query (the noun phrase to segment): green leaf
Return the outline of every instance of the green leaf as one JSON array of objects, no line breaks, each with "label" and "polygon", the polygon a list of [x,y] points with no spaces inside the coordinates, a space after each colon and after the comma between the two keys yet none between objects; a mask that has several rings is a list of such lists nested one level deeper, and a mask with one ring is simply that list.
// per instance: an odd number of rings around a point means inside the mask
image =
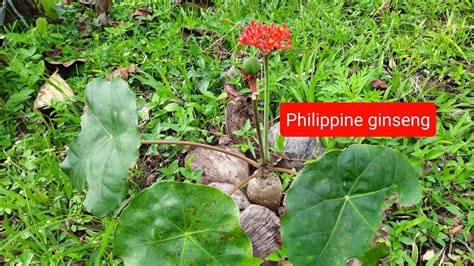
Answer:
[{"label": "green leaf", "polygon": [[404,206],[416,203],[422,198],[417,173],[406,158],[398,152],[385,147],[364,145],[354,145],[343,151],[334,151],[326,154],[318,161],[305,167],[298,175],[287,193],[287,214],[282,220],[282,235],[284,247],[291,262],[295,265],[344,265],[348,259],[361,256],[372,247],[372,240],[383,219],[383,210],[386,206],[385,199],[397,192],[400,204]]},{"label": "green leaf", "polygon": [[82,190],[87,182],[88,189],[87,196],[84,204],[87,210],[98,216],[105,216],[119,206],[128,192],[126,178],[128,174],[128,170],[137,160],[140,143],[140,137],[138,129],[138,120],[137,109],[134,95],[128,88],[128,84],[120,78],[115,78],[110,81],[96,79],[87,85],[85,92],[88,110],[83,114],[81,124],[82,130],[78,137],[73,140],[70,146],[67,157],[61,165],[62,170],[67,174],[78,190]]},{"label": "green leaf", "polygon": [[285,139],[286,138],[280,135],[277,135],[276,138],[276,143],[275,148],[278,152],[282,152],[284,148]]},{"label": "green leaf", "polygon": [[19,255],[19,259],[22,265],[30,265],[32,260],[34,256],[34,254],[33,253],[29,251],[26,251]]},{"label": "green leaf", "polygon": [[36,21],[36,27],[40,33],[45,34],[48,30],[48,24],[46,18],[42,17],[38,17]]},{"label": "green leaf", "polygon": [[389,249],[385,244],[381,243],[379,244],[365,252],[362,256],[358,258],[361,264],[361,265],[368,266],[376,266],[378,265],[380,260],[388,256],[389,254]]},{"label": "green leaf", "polygon": [[239,225],[239,211],[232,199],[215,188],[198,184],[180,183],[169,181],[164,181],[155,184],[138,194],[124,211],[119,220],[119,224],[115,233],[114,252],[123,259],[126,265],[258,265],[260,260],[252,257],[252,249],[250,241]]},{"label": "green leaf", "polygon": [[45,13],[48,17],[52,19],[56,19],[59,17],[57,12],[54,8],[55,4],[56,6],[56,1],[54,0],[39,0],[39,2],[45,12]]}]

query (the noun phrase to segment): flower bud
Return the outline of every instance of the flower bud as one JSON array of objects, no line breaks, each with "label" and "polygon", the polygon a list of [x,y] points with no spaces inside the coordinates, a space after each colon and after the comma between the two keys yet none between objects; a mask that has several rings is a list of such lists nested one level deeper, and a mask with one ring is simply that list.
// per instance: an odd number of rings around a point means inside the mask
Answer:
[{"label": "flower bud", "polygon": [[260,65],[256,57],[249,57],[244,61],[243,66],[243,74],[248,75],[255,75],[260,72]]}]

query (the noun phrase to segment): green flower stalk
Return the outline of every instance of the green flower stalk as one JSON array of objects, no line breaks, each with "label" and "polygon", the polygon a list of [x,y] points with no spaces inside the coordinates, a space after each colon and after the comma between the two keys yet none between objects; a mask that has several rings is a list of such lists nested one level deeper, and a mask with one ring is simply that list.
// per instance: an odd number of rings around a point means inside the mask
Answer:
[{"label": "green flower stalk", "polygon": [[[271,160],[270,153],[269,141],[268,137],[269,133],[270,101],[269,74],[269,57],[273,51],[291,48],[291,32],[284,23],[279,26],[273,23],[271,24],[262,24],[262,22],[256,23],[252,20],[250,25],[245,28],[243,34],[239,37],[238,41],[240,45],[249,45],[258,48],[263,57],[264,65],[264,110],[263,133],[263,140],[260,136],[260,130],[258,118],[258,112],[256,103],[257,99],[252,98],[254,109],[255,120],[257,129],[257,137],[259,142],[259,146],[263,153],[261,152],[262,165],[269,165]],[[255,65],[257,61],[256,58],[249,58],[244,63],[244,69],[246,65],[248,69],[245,77],[248,81],[253,92],[253,96],[259,96],[255,85],[256,81],[255,75],[256,73],[256,69]],[[249,76],[254,78],[249,78]]]}]

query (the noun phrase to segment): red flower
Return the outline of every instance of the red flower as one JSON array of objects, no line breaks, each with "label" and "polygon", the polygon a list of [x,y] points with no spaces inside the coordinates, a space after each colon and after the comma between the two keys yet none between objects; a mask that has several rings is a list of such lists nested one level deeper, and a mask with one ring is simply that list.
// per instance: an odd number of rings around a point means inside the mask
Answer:
[{"label": "red flower", "polygon": [[280,26],[273,23],[269,25],[270,24],[262,24],[262,22],[254,23],[256,22],[252,20],[250,25],[245,28],[243,34],[239,37],[238,41],[240,45],[247,45],[254,46],[260,50],[263,55],[268,55],[272,52],[276,50],[287,49],[291,48],[291,31],[287,28],[285,22]]}]

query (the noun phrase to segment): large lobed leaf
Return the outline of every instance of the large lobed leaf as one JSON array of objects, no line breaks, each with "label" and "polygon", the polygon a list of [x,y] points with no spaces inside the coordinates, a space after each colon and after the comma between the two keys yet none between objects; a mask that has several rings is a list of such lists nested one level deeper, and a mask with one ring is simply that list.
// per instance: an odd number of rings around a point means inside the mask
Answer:
[{"label": "large lobed leaf", "polygon": [[291,262],[295,265],[344,265],[348,259],[361,256],[371,248],[373,239],[383,219],[383,210],[386,206],[385,199],[397,192],[399,203],[404,206],[416,203],[422,198],[417,173],[406,158],[398,152],[385,147],[364,145],[354,145],[342,152],[338,151],[331,152],[322,157],[319,161],[306,167],[299,174],[287,193],[287,211],[285,216],[282,220],[282,236],[284,247]]},{"label": "large lobed leaf", "polygon": [[114,253],[123,258],[125,265],[259,265],[260,260],[252,257],[252,248],[249,238],[241,229],[239,223],[239,211],[232,199],[215,188],[198,184],[180,183],[169,181],[157,183],[138,194],[130,203],[121,216],[115,234]]},{"label": "large lobed leaf", "polygon": [[82,129],[78,137],[72,141],[67,157],[61,165],[62,170],[68,175],[78,190],[83,190],[86,183],[88,188],[87,196],[84,204],[87,210],[98,216],[105,216],[119,206],[127,193],[127,185],[126,178],[128,174],[128,170],[137,160],[140,143],[140,137],[138,129],[138,120],[136,103],[134,94],[128,88],[128,84],[121,79],[115,78],[110,81],[96,79],[87,85],[85,93],[88,111],[83,114],[81,124]]}]

